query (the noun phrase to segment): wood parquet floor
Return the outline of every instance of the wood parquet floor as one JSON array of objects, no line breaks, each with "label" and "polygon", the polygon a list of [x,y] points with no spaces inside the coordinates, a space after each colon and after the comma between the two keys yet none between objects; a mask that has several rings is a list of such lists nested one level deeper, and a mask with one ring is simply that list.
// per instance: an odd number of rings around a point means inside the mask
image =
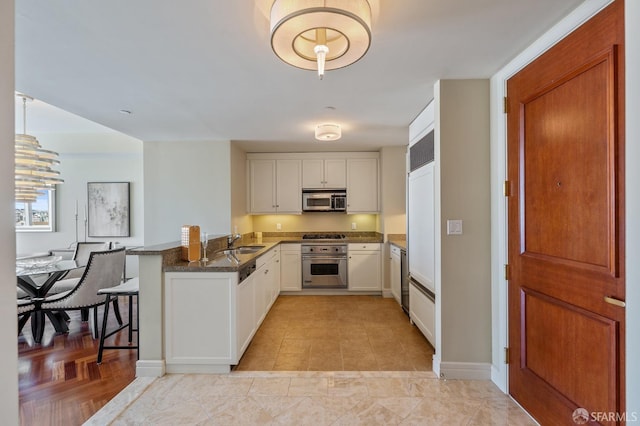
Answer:
[{"label": "wood parquet floor", "polygon": [[[29,321],[18,338],[19,359],[18,364],[20,416],[21,425],[62,425],[69,426],[82,424],[134,380],[137,350],[104,350],[102,365],[96,364],[99,340],[92,338],[87,322],[81,322],[79,311],[70,311],[69,334],[57,334],[48,321],[41,344],[34,344]],[[122,345],[127,344],[127,333],[126,328],[106,341],[112,344]],[[126,298],[121,298],[119,305],[123,319],[127,322],[128,302]],[[108,324],[108,330],[116,327],[117,323],[110,309]],[[99,308],[99,318],[102,319],[102,309]]]}]

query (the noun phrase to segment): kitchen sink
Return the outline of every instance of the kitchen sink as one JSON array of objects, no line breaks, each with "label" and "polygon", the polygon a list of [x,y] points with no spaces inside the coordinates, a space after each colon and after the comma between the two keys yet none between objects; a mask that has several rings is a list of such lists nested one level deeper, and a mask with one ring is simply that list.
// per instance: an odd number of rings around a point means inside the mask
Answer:
[{"label": "kitchen sink", "polygon": [[236,248],[237,253],[244,254],[248,254],[257,252],[266,247],[267,246],[261,245],[254,245],[250,246],[241,246]]},{"label": "kitchen sink", "polygon": [[267,246],[261,245],[254,245],[250,246],[242,246],[232,249],[228,249],[221,251],[225,255],[229,255],[250,254],[255,253],[266,247]]}]

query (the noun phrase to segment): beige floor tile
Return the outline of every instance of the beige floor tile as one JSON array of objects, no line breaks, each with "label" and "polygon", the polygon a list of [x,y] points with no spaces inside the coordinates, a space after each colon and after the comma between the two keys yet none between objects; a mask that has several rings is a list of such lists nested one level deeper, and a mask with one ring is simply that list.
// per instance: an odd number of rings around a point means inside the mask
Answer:
[{"label": "beige floor tile", "polygon": [[306,378],[302,377],[300,378],[291,378],[288,396],[328,396],[328,378]]},{"label": "beige floor tile", "polygon": [[273,368],[274,371],[305,371],[308,369],[309,361],[308,355],[303,357],[299,354],[279,354],[276,359]]},{"label": "beige floor tile", "polygon": [[274,377],[270,378],[256,378],[254,379],[248,394],[251,396],[284,396],[288,395],[290,383],[290,378],[283,378]]}]

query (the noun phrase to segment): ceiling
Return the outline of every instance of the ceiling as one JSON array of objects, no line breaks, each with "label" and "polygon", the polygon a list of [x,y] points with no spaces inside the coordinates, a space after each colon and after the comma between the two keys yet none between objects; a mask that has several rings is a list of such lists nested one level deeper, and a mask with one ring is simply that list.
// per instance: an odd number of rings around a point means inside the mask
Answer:
[{"label": "ceiling", "polygon": [[[16,90],[56,107],[144,141],[234,140],[248,151],[378,150],[381,146],[407,144],[409,124],[433,97],[433,84],[439,79],[488,78],[583,1],[577,0],[373,0],[372,46],[360,61],[344,69],[329,71],[321,82],[313,71],[299,70],[280,61],[270,49],[268,13],[270,0],[110,0],[69,0],[62,2],[23,1],[16,1]],[[342,124],[343,138],[337,142],[316,142],[313,137],[313,128],[322,121]],[[60,120],[34,117],[28,109],[28,131],[49,131],[46,126],[62,127]]]}]

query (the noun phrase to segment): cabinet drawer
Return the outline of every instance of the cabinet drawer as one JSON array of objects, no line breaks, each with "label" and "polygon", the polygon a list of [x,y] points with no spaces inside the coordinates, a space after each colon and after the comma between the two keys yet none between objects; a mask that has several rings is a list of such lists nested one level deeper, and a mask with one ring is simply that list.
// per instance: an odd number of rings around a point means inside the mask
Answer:
[{"label": "cabinet drawer", "polygon": [[349,251],[380,251],[380,244],[378,243],[350,243],[348,246]]},{"label": "cabinet drawer", "polygon": [[295,252],[300,253],[301,251],[301,245],[299,244],[281,244],[279,249],[283,252]]}]

